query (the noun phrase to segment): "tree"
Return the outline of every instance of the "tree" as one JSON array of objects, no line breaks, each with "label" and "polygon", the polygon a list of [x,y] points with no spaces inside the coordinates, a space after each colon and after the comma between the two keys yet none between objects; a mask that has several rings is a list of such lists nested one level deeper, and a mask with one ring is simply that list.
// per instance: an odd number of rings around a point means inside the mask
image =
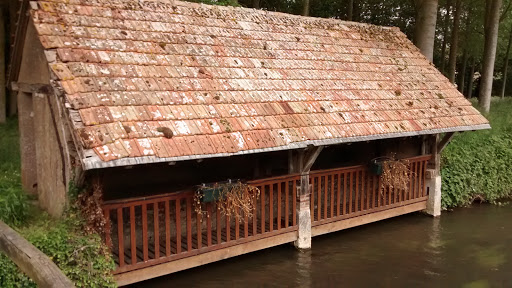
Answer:
[{"label": "tree", "polygon": [[510,51],[512,43],[512,28],[510,28],[510,33],[509,37],[506,51],[505,56],[503,67],[503,80],[501,89],[500,94],[501,98],[504,98],[505,96],[506,85],[507,81],[508,71],[508,66]]},{"label": "tree", "polygon": [[456,4],[454,12],[454,18],[451,39],[449,59],[448,72],[448,77],[451,83],[455,83],[456,67],[457,54],[458,50],[459,32],[460,21],[462,1],[460,0],[456,0]]},{"label": "tree", "polygon": [[433,56],[437,16],[438,0],[415,0],[416,12],[416,22],[414,36],[414,40],[415,44],[425,56],[428,60],[433,61]]},{"label": "tree", "polygon": [[496,57],[496,49],[497,45],[500,16],[500,11],[502,4],[502,0],[486,0],[486,5],[484,25],[484,51],[482,67],[482,74],[479,95],[479,105],[483,110],[485,112],[489,112],[492,92],[494,70],[494,66]]},{"label": "tree", "polygon": [[353,12],[354,4],[354,0],[349,0],[348,5],[347,16],[347,20],[349,21],[353,21]]},{"label": "tree", "polygon": [[443,37],[442,43],[440,68],[441,72],[445,73],[446,53],[447,46],[448,40],[449,26],[451,11],[451,0],[446,0],[445,12],[444,16],[443,27],[442,37]]},{"label": "tree", "polygon": [[6,92],[5,77],[6,79],[5,70],[6,67],[5,62],[5,55],[6,45],[5,41],[6,37],[5,32],[5,21],[6,17],[5,16],[3,7],[0,6],[0,123],[5,123],[6,119]]},{"label": "tree", "polygon": [[310,0],[303,0],[303,8],[302,13],[301,15],[305,16],[309,16],[310,4]]}]

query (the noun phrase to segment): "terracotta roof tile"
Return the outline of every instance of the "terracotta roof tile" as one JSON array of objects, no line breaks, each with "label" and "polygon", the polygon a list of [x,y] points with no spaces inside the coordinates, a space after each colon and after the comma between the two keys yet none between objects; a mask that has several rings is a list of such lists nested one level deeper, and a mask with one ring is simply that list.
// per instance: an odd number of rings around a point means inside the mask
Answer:
[{"label": "terracotta roof tile", "polygon": [[[487,122],[440,72],[432,66],[399,30],[327,19],[309,18],[241,8],[230,8],[160,0],[154,3],[131,0],[85,1],[77,0],[38,0],[39,9],[31,12],[43,47],[57,52],[57,62],[49,65],[57,84],[61,87],[71,110],[78,111],[82,123],[75,123],[75,132],[85,149],[93,149],[102,161],[149,156],[162,158],[234,153],[267,148],[275,149],[295,143],[319,140],[334,140],[342,143],[343,138],[406,133],[445,128],[455,131],[461,127],[486,127]],[[173,133],[161,132],[166,128]]]}]

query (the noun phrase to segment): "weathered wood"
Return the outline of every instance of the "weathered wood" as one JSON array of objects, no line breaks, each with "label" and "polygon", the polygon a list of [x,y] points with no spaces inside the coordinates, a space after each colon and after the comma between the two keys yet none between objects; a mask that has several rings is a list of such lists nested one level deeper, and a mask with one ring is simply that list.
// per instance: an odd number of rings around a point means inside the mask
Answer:
[{"label": "weathered wood", "polygon": [[297,237],[297,232],[295,231],[286,233],[249,242],[229,247],[229,249],[220,249],[173,261],[154,266],[151,266],[137,270],[115,275],[118,286],[122,286],[161,276],[199,266],[232,257],[260,250],[294,241]]},{"label": "weathered wood", "polygon": [[446,133],[442,140],[439,143],[437,148],[438,152],[438,153],[442,153],[442,152],[446,147],[448,143],[452,140],[455,134],[455,132],[448,132],[450,133]]},{"label": "weathered wood", "polygon": [[51,94],[53,89],[49,84],[38,83],[36,84],[26,83],[16,82],[12,82],[11,85],[11,90],[14,91],[28,93],[39,93],[47,95]]},{"label": "weathered wood", "polygon": [[74,285],[45,254],[40,251],[7,225],[0,220],[0,252],[2,252],[18,266],[20,270],[26,274],[40,287],[46,288],[47,287],[75,287]]},{"label": "weathered wood", "polygon": [[418,203],[408,205],[373,213],[351,218],[341,221],[336,221],[321,225],[315,226],[312,229],[312,236],[316,236],[324,234],[338,231],[362,225],[386,219],[413,212],[420,211],[426,208],[426,200]]}]

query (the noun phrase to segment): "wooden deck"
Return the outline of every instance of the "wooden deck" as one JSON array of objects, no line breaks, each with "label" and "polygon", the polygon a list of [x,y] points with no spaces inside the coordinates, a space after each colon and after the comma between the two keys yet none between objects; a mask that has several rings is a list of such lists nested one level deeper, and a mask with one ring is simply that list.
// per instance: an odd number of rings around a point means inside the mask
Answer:
[{"label": "wooden deck", "polygon": [[[105,203],[104,210],[107,220],[107,243],[111,247],[116,265],[114,273],[120,286],[152,278],[250,252],[295,241],[297,237],[297,186],[300,180],[300,175],[287,175],[253,181],[249,183],[259,188],[261,192],[252,218],[231,219],[221,214],[215,203],[202,204],[209,217],[196,214],[192,205],[194,192],[190,191],[110,202]],[[409,188],[402,191],[388,189],[384,191],[380,188],[379,177],[368,172],[365,165],[310,172],[311,189],[310,204],[313,236],[337,231],[425,209],[428,198],[425,183],[425,174],[427,162],[430,156],[409,158],[411,165],[411,175]]]}]

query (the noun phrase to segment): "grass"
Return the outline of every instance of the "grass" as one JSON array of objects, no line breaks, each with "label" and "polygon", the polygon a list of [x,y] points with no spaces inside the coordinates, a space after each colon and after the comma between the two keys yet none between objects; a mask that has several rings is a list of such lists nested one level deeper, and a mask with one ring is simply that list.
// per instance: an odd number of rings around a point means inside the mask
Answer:
[{"label": "grass", "polygon": [[[84,229],[85,223],[79,212],[75,207],[71,207],[61,219],[54,219],[30,203],[30,200],[23,191],[21,184],[20,167],[19,137],[16,119],[9,119],[6,124],[0,124],[0,220],[4,221],[55,262],[60,269],[74,282],[76,287],[116,287],[111,272],[114,264],[100,236],[96,234],[85,234]],[[0,253],[0,287],[36,287],[35,283],[20,271],[15,264],[4,255]]]},{"label": "grass", "polygon": [[476,198],[493,203],[497,203],[503,199],[512,196],[512,99],[508,98],[503,100],[496,98],[492,100],[491,113],[485,115],[491,124],[492,129],[458,134],[445,150],[442,156],[442,168],[443,184],[442,202],[443,208],[447,208],[468,205]]}]

